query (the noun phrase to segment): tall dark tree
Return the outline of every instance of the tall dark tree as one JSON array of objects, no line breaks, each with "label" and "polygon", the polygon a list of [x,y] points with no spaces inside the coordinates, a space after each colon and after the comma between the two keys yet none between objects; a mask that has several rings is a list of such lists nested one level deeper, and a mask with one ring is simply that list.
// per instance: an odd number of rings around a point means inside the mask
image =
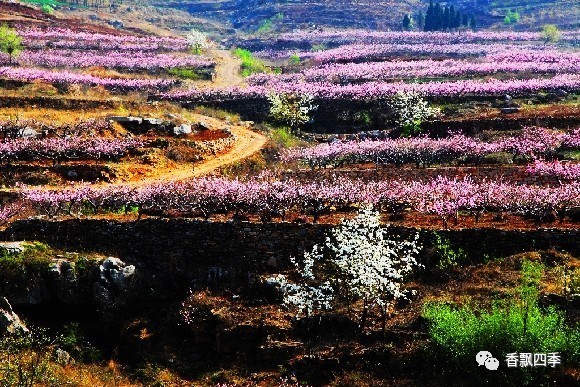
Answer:
[{"label": "tall dark tree", "polygon": [[462,19],[462,24],[464,27],[468,27],[469,25],[469,15],[467,14],[463,14]]},{"label": "tall dark tree", "polygon": [[476,29],[477,21],[475,15],[476,14],[472,14],[470,20],[470,26],[473,31],[477,30]]},{"label": "tall dark tree", "polygon": [[423,29],[425,26],[425,15],[424,15],[422,10],[420,10],[417,16],[417,24],[418,28]]},{"label": "tall dark tree", "polygon": [[462,19],[462,15],[460,11],[457,11],[453,25],[454,28],[459,29],[461,26]]},{"label": "tall dark tree", "polygon": [[454,6],[452,4],[449,8],[449,21],[448,28],[452,29],[453,27],[454,29],[454,23],[456,16],[456,11]]},{"label": "tall dark tree", "polygon": [[435,14],[435,8],[433,4],[433,0],[431,0],[428,8],[427,11],[424,24],[424,31],[433,31],[435,28],[434,20]]},{"label": "tall dark tree", "polygon": [[434,14],[433,31],[436,31],[441,30],[443,22],[443,18],[444,12],[439,2],[435,6],[434,10]]},{"label": "tall dark tree", "polygon": [[409,30],[411,29],[411,17],[408,15],[410,14],[405,14],[403,20],[403,29],[408,31]]},{"label": "tall dark tree", "polygon": [[446,6],[444,9],[442,22],[441,23],[441,30],[447,30],[449,27],[450,29],[450,11],[449,7]]}]

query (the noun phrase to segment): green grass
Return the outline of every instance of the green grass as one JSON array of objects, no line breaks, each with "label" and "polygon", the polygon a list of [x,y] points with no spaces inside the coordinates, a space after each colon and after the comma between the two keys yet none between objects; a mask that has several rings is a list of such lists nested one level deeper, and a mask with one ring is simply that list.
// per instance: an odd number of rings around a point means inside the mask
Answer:
[{"label": "green grass", "polygon": [[181,79],[198,80],[203,79],[203,76],[193,69],[183,68],[171,68],[166,70],[168,74],[177,77]]},{"label": "green grass", "polygon": [[48,6],[53,8],[56,6],[61,6],[66,4],[55,0],[23,0],[23,2],[41,6]]},{"label": "green grass", "polygon": [[[423,316],[429,323],[429,331],[433,344],[432,361],[441,370],[445,370],[449,373],[464,376],[468,374],[480,381],[492,381],[507,383],[540,383],[548,374],[545,367],[507,369],[506,358],[507,353],[543,353],[560,352],[563,363],[571,366],[580,364],[580,328],[567,325],[564,314],[554,308],[542,309],[538,304],[540,279],[544,270],[540,264],[524,261],[522,267],[522,276],[521,283],[513,296],[505,300],[493,302],[490,309],[468,304],[461,306],[445,303],[430,303],[425,306]],[[500,362],[501,373],[489,374],[478,369],[474,355],[483,350],[491,352]]]},{"label": "green grass", "polygon": [[17,254],[3,253],[0,257],[0,282],[17,289],[24,288],[30,283],[31,279],[36,278],[44,274],[51,263],[54,255],[49,247],[43,243],[33,242],[25,245],[24,251]]},{"label": "green grass", "polygon": [[277,148],[289,148],[297,146],[301,141],[300,139],[291,133],[289,129],[284,127],[276,128],[270,131],[270,135]]},{"label": "green grass", "polygon": [[580,151],[576,150],[567,150],[561,152],[562,156],[567,160],[571,160],[580,161]]},{"label": "green grass", "polygon": [[233,55],[238,58],[242,60],[241,69],[241,74],[244,76],[248,76],[252,74],[259,73],[263,73],[268,71],[263,61],[259,59],[254,57],[250,51],[238,48],[233,51]]},{"label": "green grass", "polygon": [[[204,115],[222,120],[228,121],[232,123],[237,123],[241,122],[241,118],[239,114],[220,109],[218,109],[206,106],[201,105],[193,108],[192,112],[196,114]],[[190,118],[194,121],[194,116]]]}]

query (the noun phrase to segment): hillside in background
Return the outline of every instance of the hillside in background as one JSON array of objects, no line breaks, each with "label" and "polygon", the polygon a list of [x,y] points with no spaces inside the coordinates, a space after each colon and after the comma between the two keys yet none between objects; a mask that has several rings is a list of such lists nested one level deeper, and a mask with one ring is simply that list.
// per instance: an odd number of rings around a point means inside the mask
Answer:
[{"label": "hillside in background", "polygon": [[[365,0],[224,0],[218,1],[196,0],[173,0],[169,1],[151,0],[154,5],[161,7],[170,7],[186,10],[198,17],[212,19],[231,24],[235,28],[252,31],[271,26],[283,30],[319,26],[345,28],[400,29],[402,17],[406,13],[418,13],[421,9],[425,11],[429,2],[425,0],[379,1]],[[580,5],[578,0],[503,0],[499,1],[487,0],[459,0],[441,3],[455,6],[459,10],[475,14],[481,27],[492,27],[518,29],[537,28],[546,23],[554,23],[563,28],[577,28],[580,24]],[[502,21],[509,10],[520,13],[521,18],[519,22],[506,27]]]},{"label": "hillside in background", "polygon": [[[382,30],[401,30],[404,14],[413,14],[416,23],[419,12],[425,13],[429,4],[428,0],[241,0],[70,0],[22,0],[23,3],[50,6],[58,10],[73,11],[77,16],[110,21],[116,17],[124,21],[129,21],[132,26],[140,27],[140,21],[162,28],[185,31],[194,28],[223,36],[233,34],[232,28],[247,32],[276,32],[325,27]],[[454,0],[441,2],[442,7],[453,5],[461,14],[475,15],[478,28],[521,30],[535,30],[546,24],[556,24],[562,29],[572,29],[580,27],[580,0]],[[518,21],[507,24],[503,21],[508,13],[517,13]]]}]

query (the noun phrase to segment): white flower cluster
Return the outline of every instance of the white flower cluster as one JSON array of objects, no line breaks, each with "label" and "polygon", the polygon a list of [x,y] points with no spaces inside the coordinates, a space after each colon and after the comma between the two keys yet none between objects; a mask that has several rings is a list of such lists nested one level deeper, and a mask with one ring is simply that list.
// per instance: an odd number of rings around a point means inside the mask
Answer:
[{"label": "white flower cluster", "polygon": [[[324,247],[314,246],[312,252],[306,252],[301,264],[292,259],[303,282],[299,284],[289,282],[284,274],[269,278],[266,282],[279,286],[284,295],[284,304],[289,307],[295,307],[308,316],[318,310],[327,310],[331,308],[334,297],[333,285],[353,299],[363,299],[367,308],[378,306],[385,315],[398,299],[406,299],[408,294],[405,290],[404,285],[406,279],[413,269],[420,266],[415,258],[419,252],[418,233],[412,240],[397,240],[390,237],[388,229],[380,225],[380,213],[369,206],[362,209],[354,219],[343,221],[340,226],[332,230],[331,236],[327,237]],[[335,269],[334,275],[336,276],[334,283],[327,281],[319,285],[311,285],[317,282],[316,263],[324,260],[323,250],[329,251],[330,261],[326,261]]]},{"label": "white flower cluster", "polygon": [[278,274],[267,279],[266,283],[279,287],[284,297],[284,305],[289,308],[296,308],[307,317],[311,316],[315,311],[328,310],[332,309],[332,302],[334,299],[334,290],[328,280],[321,285],[315,286],[304,283],[300,284],[289,282],[285,275]]},{"label": "white flower cluster", "polygon": [[369,306],[374,304],[386,311],[396,300],[406,298],[407,294],[404,289],[404,281],[414,268],[420,266],[414,257],[419,253],[418,233],[412,240],[396,240],[389,237],[387,228],[381,227],[380,222],[380,214],[370,207],[364,207],[354,219],[346,220],[332,232],[333,239],[327,238],[326,246],[331,250],[335,264],[349,294],[355,298],[365,300]]},{"label": "white flower cluster", "polygon": [[211,47],[211,42],[206,34],[197,30],[193,29],[185,36],[189,46],[196,51],[200,51]]},{"label": "white flower cluster", "polygon": [[310,119],[310,114],[319,107],[312,102],[314,98],[310,95],[294,96],[273,93],[268,95],[267,97],[270,104],[270,115],[276,120],[284,123],[288,125],[293,129],[297,129],[301,125],[307,123]]},{"label": "white flower cluster", "polygon": [[403,127],[415,126],[439,113],[439,108],[434,108],[429,106],[428,102],[424,99],[420,93],[412,91],[408,92],[399,92],[388,102],[388,106],[394,113],[394,121],[397,126],[405,128]]}]

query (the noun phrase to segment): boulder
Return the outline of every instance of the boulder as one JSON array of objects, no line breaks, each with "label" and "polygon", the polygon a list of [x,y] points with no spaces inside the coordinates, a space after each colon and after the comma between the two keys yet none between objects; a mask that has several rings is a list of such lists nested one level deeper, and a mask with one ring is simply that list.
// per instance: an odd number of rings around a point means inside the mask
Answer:
[{"label": "boulder", "polygon": [[23,242],[19,241],[21,242],[0,242],[0,254],[16,255],[22,253],[26,248],[25,244],[27,242]]},{"label": "boulder", "polygon": [[119,29],[124,27],[124,23],[122,21],[118,20],[112,20],[108,22],[110,23],[109,24],[115,28]]},{"label": "boulder", "polygon": [[113,269],[117,270],[125,266],[124,262],[121,259],[113,257],[107,257],[109,258],[105,259],[101,265],[101,273],[105,270],[109,270]]},{"label": "boulder", "polygon": [[65,304],[70,305],[78,304],[80,301],[79,282],[75,263],[64,259],[55,259],[49,268],[49,275],[54,294],[53,295],[56,299]]},{"label": "boulder", "polygon": [[63,367],[68,366],[66,365],[74,364],[75,362],[71,355],[66,351],[59,348],[57,348],[54,355],[55,357],[56,362]]},{"label": "boulder", "polygon": [[192,132],[192,130],[191,125],[186,124],[182,124],[180,125],[175,127],[173,131],[176,136],[191,134]]},{"label": "boulder", "polygon": [[159,126],[163,124],[165,122],[161,119],[155,118],[143,118],[142,121],[144,125],[155,126]]},{"label": "boulder", "polygon": [[39,136],[40,136],[40,132],[39,132],[33,128],[29,127],[25,127],[19,131],[19,137],[24,138],[35,138]]},{"label": "boulder", "polygon": [[141,125],[143,122],[143,118],[139,117],[127,116],[112,116],[107,119],[110,121],[117,122],[121,124],[134,124]]},{"label": "boulder", "polygon": [[96,302],[101,305],[106,305],[112,300],[114,295],[126,290],[129,288],[134,277],[136,270],[135,266],[131,265],[126,265],[123,261],[118,258],[113,257],[109,257],[103,261],[99,267],[99,280],[93,284],[93,296]]},{"label": "boulder", "polygon": [[12,307],[6,298],[0,296],[0,336],[7,333],[9,334],[24,333],[29,331],[28,329],[20,319],[18,315],[13,311]]},{"label": "boulder", "polygon": [[198,130],[211,130],[211,126],[205,122],[203,121],[199,121],[196,125],[196,126]]}]

